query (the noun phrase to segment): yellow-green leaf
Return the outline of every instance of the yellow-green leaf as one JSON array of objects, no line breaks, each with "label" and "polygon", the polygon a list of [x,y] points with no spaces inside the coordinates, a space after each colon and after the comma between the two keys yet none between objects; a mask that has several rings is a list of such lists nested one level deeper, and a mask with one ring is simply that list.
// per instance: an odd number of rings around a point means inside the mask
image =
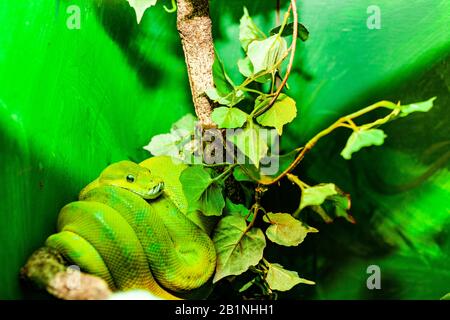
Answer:
[{"label": "yellow-green leaf", "polygon": [[334,184],[329,183],[327,184],[321,184],[303,189],[301,197],[300,210],[308,206],[320,206],[326,199],[330,197],[338,194],[338,190]]},{"label": "yellow-green leaf", "polygon": [[237,132],[230,137],[230,141],[233,142],[242,153],[249,158],[252,163],[258,168],[261,160],[268,152],[267,137],[260,129],[257,125],[250,125],[244,129],[238,129]]},{"label": "yellow-green leaf", "polygon": [[213,122],[217,124],[219,128],[239,128],[243,126],[247,119],[249,115],[243,111],[237,108],[220,107],[214,109],[211,115]]},{"label": "yellow-green leaf", "polygon": [[344,159],[348,160],[351,159],[353,153],[354,153],[365,147],[372,146],[379,146],[383,144],[386,137],[387,137],[383,130],[379,129],[371,129],[367,130],[358,130],[353,132],[349,138],[344,149],[342,150],[341,155]]},{"label": "yellow-green leaf", "polygon": [[283,58],[284,58],[287,51],[287,44],[285,39],[277,35],[275,35],[263,40],[256,40],[250,43],[248,47],[248,56],[253,66],[253,72],[257,74],[262,71],[275,70],[274,66]]},{"label": "yellow-green leaf", "polygon": [[238,275],[248,270],[249,267],[257,265],[263,256],[263,251],[266,245],[264,234],[259,228],[252,228],[245,234],[247,226],[245,219],[242,217],[231,215],[233,216],[227,216],[221,219],[216,228],[213,237],[213,241],[216,249],[217,261],[216,272],[213,280],[213,284],[225,277],[232,275]]},{"label": "yellow-green leaf", "polygon": [[213,65],[213,81],[218,93],[222,96],[226,95],[233,91],[234,89],[234,85],[233,83],[227,74],[225,70],[225,68],[222,61],[219,56],[218,52],[215,52],[215,59]]},{"label": "yellow-green leaf", "polygon": [[[248,78],[254,76],[254,69],[252,63],[249,58],[250,57],[245,57],[245,58],[238,60],[238,68],[241,74],[244,76]],[[255,81],[261,83],[265,83],[271,80],[272,78],[271,74],[264,74],[259,77],[255,78]]]},{"label": "yellow-green leaf", "polygon": [[404,117],[414,112],[428,112],[433,107],[433,103],[436,98],[437,97],[434,97],[426,101],[414,103],[407,105],[402,105],[399,107],[401,112],[400,113],[400,117]]},{"label": "yellow-green leaf", "polygon": [[266,233],[267,237],[273,242],[285,246],[296,246],[303,242],[308,233],[314,233],[319,231],[315,228],[304,225],[299,220],[295,219],[292,215],[285,213],[269,213],[263,218],[265,222],[271,223],[271,226],[267,227]]},{"label": "yellow-green leaf", "polygon": [[244,99],[244,94],[242,90],[234,90],[226,94],[222,94],[218,92],[217,88],[211,87],[205,91],[205,94],[212,100],[220,104],[221,105],[225,105],[231,107],[235,105]]},{"label": "yellow-green leaf", "polygon": [[183,191],[188,202],[189,210],[190,211],[200,210],[205,216],[220,216],[225,205],[225,201],[222,192],[222,186],[213,180],[208,172],[201,166],[189,166],[180,174],[180,183],[181,181]]},{"label": "yellow-green leaf", "polygon": [[269,269],[266,278],[267,283],[272,290],[283,291],[287,291],[291,289],[296,285],[301,283],[311,285],[315,285],[315,282],[306,279],[300,278],[297,272],[284,269],[282,265],[275,263],[270,263]]},{"label": "yellow-green leaf", "polygon": [[192,142],[191,136],[194,135],[197,118],[191,114],[187,114],[175,123],[172,125],[170,133],[157,135],[153,137],[148,145],[143,148],[155,156],[160,156],[164,155],[185,161],[194,152],[191,149],[193,140]]},{"label": "yellow-green leaf", "polygon": [[284,94],[281,94],[277,100],[271,108],[257,118],[258,123],[264,126],[275,127],[279,135],[282,135],[284,125],[294,120],[297,115],[297,110],[295,101],[291,98]]},{"label": "yellow-green leaf", "polygon": [[244,50],[247,51],[250,43],[256,40],[260,40],[265,38],[263,33],[257,26],[253,21],[248,12],[247,8],[244,7],[244,14],[240,21],[240,26],[239,39]]}]

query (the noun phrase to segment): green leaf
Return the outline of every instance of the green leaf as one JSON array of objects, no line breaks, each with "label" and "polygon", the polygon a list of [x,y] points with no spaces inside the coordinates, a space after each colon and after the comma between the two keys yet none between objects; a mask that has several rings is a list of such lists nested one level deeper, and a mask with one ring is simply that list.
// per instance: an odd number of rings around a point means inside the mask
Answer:
[{"label": "green leaf", "polygon": [[244,99],[244,92],[240,90],[236,90],[234,84],[226,73],[224,66],[219,56],[216,51],[215,60],[213,66],[213,75],[214,83],[215,87],[210,88],[205,91],[206,95],[212,100],[220,104],[232,107]]},{"label": "green leaf", "polygon": [[253,74],[253,66],[249,58],[247,57],[238,60],[238,68],[240,73],[245,77],[251,77]]},{"label": "green leaf", "polygon": [[[238,60],[238,68],[241,74],[247,78],[255,76],[254,73],[254,69],[252,63],[249,58],[250,57],[246,57],[243,59]],[[270,74],[265,74],[258,77],[254,80],[260,83],[265,83],[271,80],[272,78]]]},{"label": "green leaf", "polygon": [[221,128],[239,128],[243,126],[247,120],[249,115],[241,110],[237,108],[218,107],[214,109],[211,116],[214,123],[215,123]]},{"label": "green leaf", "polygon": [[401,112],[400,113],[399,117],[404,117],[412,113],[417,112],[428,112],[433,107],[433,103],[436,98],[437,97],[434,97],[426,101],[420,102],[419,102],[407,105],[403,105],[399,106]]},{"label": "green leaf", "polygon": [[301,283],[311,285],[315,285],[315,282],[301,278],[299,276],[297,272],[291,271],[284,269],[282,265],[275,263],[270,263],[269,269],[266,277],[266,281],[271,289],[279,291],[287,291],[291,289],[296,285]]},{"label": "green leaf", "polygon": [[191,155],[193,151],[189,144],[192,140],[190,136],[194,135],[197,118],[191,114],[187,114],[172,125],[170,133],[157,135],[153,137],[148,145],[143,148],[155,156],[169,156],[176,159],[185,160],[190,153]]},{"label": "green leaf", "polygon": [[237,180],[235,181],[244,182],[251,182],[254,180],[250,177],[249,177],[241,167],[242,166],[236,166],[233,172],[233,177]]},{"label": "green leaf", "polygon": [[450,293],[447,293],[447,294],[440,298],[440,300],[450,300]]},{"label": "green leaf", "polygon": [[180,130],[184,130],[192,134],[195,132],[196,122],[197,124],[197,118],[191,114],[187,114],[181,118],[172,125],[171,130],[171,131]]},{"label": "green leaf", "polygon": [[246,218],[246,221],[250,222],[253,218],[253,212],[249,212],[251,211],[243,205],[241,204],[234,204],[230,199],[226,198],[225,207],[225,212],[229,215],[234,215]]},{"label": "green leaf", "polygon": [[[306,27],[302,24],[298,22],[298,38],[299,38],[303,41],[307,41],[309,37],[309,32]],[[291,36],[293,35],[293,31],[294,23],[292,22],[293,23],[288,23],[284,28],[282,34],[280,35],[284,37],[287,36]],[[270,31],[270,35],[274,35],[279,33],[281,29],[281,26],[278,26]]]},{"label": "green leaf", "polygon": [[220,104],[221,105],[225,105],[231,107],[232,107],[244,99],[244,92],[240,90],[234,90],[227,94],[222,94],[218,92],[217,88],[208,88],[205,93],[212,100]]},{"label": "green leaf", "polygon": [[249,266],[256,266],[262,258],[266,243],[264,235],[260,228],[252,228],[246,233],[247,224],[244,218],[236,216],[226,216],[220,220],[215,230],[213,238],[217,256],[217,262],[216,271],[213,282],[214,283],[225,277],[232,275],[238,275],[248,270]]},{"label": "green leaf", "polygon": [[248,282],[241,287],[238,292],[241,293],[249,289],[257,280],[257,278],[254,278]]},{"label": "green leaf", "polygon": [[201,166],[189,166],[180,174],[180,183],[181,181],[183,191],[188,202],[189,211],[200,210],[205,216],[220,216],[225,205],[225,201],[222,193],[223,187],[213,180],[208,172]]},{"label": "green leaf", "polygon": [[244,14],[240,21],[240,26],[239,39],[241,43],[243,49],[247,52],[250,43],[256,40],[260,40],[265,38],[264,34],[257,26],[253,21],[248,12],[247,8],[244,7]]},{"label": "green leaf", "polygon": [[262,95],[260,95],[256,98],[254,106],[254,111],[256,111],[262,108],[267,106],[271,101],[272,97],[270,95],[264,94]]},{"label": "green leaf", "polygon": [[226,73],[224,65],[217,52],[215,52],[215,59],[213,65],[213,81],[218,93],[222,96],[226,95],[233,91],[234,89],[234,84]]},{"label": "green leaf", "polygon": [[206,95],[212,100],[220,104],[232,107],[244,99],[244,92],[241,90],[236,90],[235,86],[229,77],[226,73],[224,66],[217,52],[216,51],[215,60],[213,66],[213,75],[214,83],[215,87],[209,88],[205,91]]},{"label": "green leaf", "polygon": [[233,142],[242,153],[249,158],[252,163],[258,168],[261,158],[265,156],[268,152],[268,148],[266,140],[267,137],[261,132],[259,127],[255,125],[250,125],[243,129],[238,129],[237,132],[230,137],[230,141]]},{"label": "green leaf", "polygon": [[350,210],[351,206],[351,199],[349,194],[344,193],[338,189],[338,194],[330,197],[326,200],[329,200],[334,208],[334,212],[336,217],[341,217],[345,218],[348,222],[352,223],[356,223],[355,219],[347,212]]},{"label": "green leaf", "polygon": [[300,210],[308,206],[319,206],[324,203],[325,200],[330,197],[338,194],[338,191],[335,185],[331,183],[321,184],[303,189],[301,197]]},{"label": "green leaf", "polygon": [[310,206],[310,209],[314,212],[318,214],[324,221],[326,223],[332,223],[333,221],[333,220],[321,206],[317,206],[313,205],[314,206]]},{"label": "green leaf", "polygon": [[278,35],[274,35],[264,40],[256,40],[250,43],[248,50],[248,56],[253,66],[253,70],[256,75],[260,72],[274,69],[274,67],[285,55],[287,51],[287,44],[284,38],[279,37]]},{"label": "green leaf", "polygon": [[273,167],[278,167],[279,156],[275,155],[270,155],[272,156],[267,156],[263,157],[262,161],[264,160],[265,165],[259,168],[252,164],[242,164],[234,169],[233,175],[236,180],[240,182],[259,182],[257,181],[269,182],[273,179],[272,172],[276,171],[278,168],[273,169],[269,169],[270,165],[270,160]]},{"label": "green leaf", "polygon": [[145,12],[148,8],[155,5],[157,1],[158,0],[127,0],[131,7],[135,10],[137,22],[138,24],[140,23]]},{"label": "green leaf", "polygon": [[344,149],[342,150],[341,155],[343,158],[347,160],[351,159],[353,153],[357,152],[364,147],[373,146],[373,145],[378,146],[382,145],[384,143],[384,139],[387,137],[383,130],[379,129],[371,129],[367,130],[360,130],[354,131],[348,140]]},{"label": "green leaf", "polygon": [[148,151],[153,155],[156,156],[161,156],[165,155],[177,158],[179,157],[180,147],[179,149],[180,142],[178,137],[169,133],[170,134],[162,134],[153,136],[149,144],[143,148]]},{"label": "green leaf", "polygon": [[333,222],[336,217],[341,217],[345,218],[348,222],[352,223],[356,223],[355,219],[349,213],[351,206],[351,200],[350,195],[345,193],[336,186],[335,187],[337,194],[326,197],[325,201],[320,205],[313,205],[309,206],[312,211],[316,213],[327,223]]},{"label": "green leaf", "polygon": [[245,207],[245,206],[241,204],[237,204],[233,203],[230,199],[226,198],[225,209],[226,212],[231,215],[235,215],[243,217],[245,217],[249,215],[249,209]]},{"label": "green leaf", "polygon": [[225,205],[223,194],[223,187],[216,183],[212,183],[204,192],[201,197],[199,201],[190,208],[201,211],[205,216],[218,216],[222,215],[222,211]]},{"label": "green leaf", "polygon": [[282,135],[284,125],[294,120],[297,115],[297,110],[295,101],[291,98],[284,94],[280,94],[277,100],[271,108],[257,118],[258,123],[264,126],[272,127],[276,128],[279,135]]},{"label": "green leaf", "polygon": [[285,213],[269,213],[262,219],[272,225],[267,228],[266,233],[267,237],[273,242],[285,246],[297,246],[303,242],[308,233],[314,233],[319,231],[312,227],[306,226],[301,222],[293,217],[289,214]]}]

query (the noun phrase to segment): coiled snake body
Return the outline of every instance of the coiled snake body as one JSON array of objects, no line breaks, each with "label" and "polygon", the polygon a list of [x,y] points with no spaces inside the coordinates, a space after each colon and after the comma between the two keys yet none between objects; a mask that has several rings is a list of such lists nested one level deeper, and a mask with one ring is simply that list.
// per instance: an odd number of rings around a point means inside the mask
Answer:
[{"label": "coiled snake body", "polygon": [[213,243],[209,237],[208,221],[198,213],[187,215],[187,204],[178,178],[185,166],[172,163],[171,159],[166,157],[153,157],[139,164],[127,161],[112,164],[103,171],[100,176],[81,191],[79,201],[68,204],[61,211],[58,218],[58,232],[47,239],[46,245],[56,249],[69,261],[79,266],[81,270],[103,278],[113,290],[124,290],[134,288],[143,288],[162,298],[177,299],[176,293],[188,292],[200,287],[207,282],[214,272],[216,257]]}]

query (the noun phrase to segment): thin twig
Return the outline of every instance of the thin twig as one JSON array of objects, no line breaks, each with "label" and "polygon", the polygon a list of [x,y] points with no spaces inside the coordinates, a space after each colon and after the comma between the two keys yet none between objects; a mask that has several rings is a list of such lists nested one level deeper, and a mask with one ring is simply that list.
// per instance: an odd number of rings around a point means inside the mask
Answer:
[{"label": "thin twig", "polygon": [[294,20],[293,31],[293,38],[291,46],[291,53],[289,62],[286,71],[286,73],[280,86],[279,86],[270,103],[256,112],[254,116],[256,117],[262,114],[268,110],[274,105],[281,93],[283,89],[286,85],[292,70],[293,65],[295,57],[297,41],[298,33],[298,13],[297,9],[296,0],[291,0],[291,5],[290,7],[292,10]]},{"label": "thin twig", "polygon": [[277,0],[276,3],[276,25],[280,25],[280,0]]},{"label": "thin twig", "polygon": [[378,125],[383,124],[387,122],[394,116],[398,114],[398,109],[394,107],[399,105],[388,101],[381,101],[372,105],[353,113],[346,116],[342,117],[335,122],[330,126],[316,135],[302,148],[294,161],[279,175],[276,178],[268,180],[256,180],[259,184],[268,186],[276,183],[279,181],[294,169],[303,159],[306,153],[310,151],[316,144],[321,138],[329,134],[338,128],[344,127],[346,128],[350,127],[351,129],[355,130],[353,127],[348,125],[349,121],[354,121],[352,120],[361,116],[379,108],[384,108],[393,109],[389,115],[385,117],[374,122]]}]

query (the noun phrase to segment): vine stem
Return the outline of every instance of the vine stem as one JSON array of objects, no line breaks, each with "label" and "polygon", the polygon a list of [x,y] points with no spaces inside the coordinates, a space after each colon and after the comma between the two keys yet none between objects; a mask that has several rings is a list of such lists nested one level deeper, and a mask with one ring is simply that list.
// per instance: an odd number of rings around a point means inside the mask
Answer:
[{"label": "vine stem", "polygon": [[298,13],[297,9],[296,0],[291,0],[291,7],[294,21],[293,30],[293,38],[291,46],[291,53],[289,62],[287,67],[285,76],[284,76],[283,80],[278,88],[269,104],[257,111],[254,116],[256,117],[262,114],[270,109],[274,105],[281,93],[283,89],[286,85],[291,73],[295,57],[297,43],[298,31]]},{"label": "vine stem", "polygon": [[330,126],[316,135],[310,140],[306,144],[303,148],[299,150],[299,153],[294,161],[279,175],[275,179],[265,180],[258,179],[257,182],[263,185],[272,185],[278,182],[293,170],[295,169],[298,164],[302,161],[306,153],[312,149],[321,138],[331,133],[336,129],[341,127],[350,128],[357,131],[359,127],[353,128],[354,122],[352,120],[379,108],[384,108],[393,109],[393,111],[387,116],[374,122],[374,123],[362,127],[370,128],[376,125],[380,125],[386,123],[394,116],[398,115],[399,112],[398,105],[392,102],[383,100],[346,116],[340,118]]},{"label": "vine stem", "polygon": [[226,170],[219,175],[213,179],[213,182],[215,182],[219,181],[223,179],[224,181],[230,175],[232,171],[237,165],[238,164],[231,164]]},{"label": "vine stem", "polygon": [[169,8],[165,5],[163,6],[165,11],[169,13],[173,13],[176,12],[177,9],[177,5],[176,0],[172,0],[172,4],[171,2],[172,8]]},{"label": "vine stem", "polygon": [[[266,94],[266,96],[272,96],[274,97],[268,105],[264,107],[264,112],[259,112],[256,107],[250,116],[254,117],[258,116],[272,107],[274,103],[277,99],[286,83],[289,76],[291,72],[294,60],[298,31],[298,23],[294,28],[293,35],[295,35],[294,41],[292,42],[291,46],[275,64],[270,68],[256,75],[253,75],[244,80],[241,84],[234,88],[237,92],[239,90],[246,91],[261,94],[261,92],[255,91],[245,87],[257,79],[266,75],[274,73],[281,65],[284,60],[290,53],[291,57],[285,78],[284,85],[283,82],[276,92],[270,94]],[[289,6],[288,12],[286,14],[287,18],[289,16],[293,6]],[[227,98],[233,94],[233,92],[231,92],[226,95],[222,98]],[[285,26],[283,23],[280,33],[281,33]],[[298,21],[298,16],[297,18],[293,17],[295,21]],[[263,33],[262,36],[267,37]],[[297,17],[297,10],[295,10]],[[295,0],[291,0],[294,2],[295,4]]]}]

